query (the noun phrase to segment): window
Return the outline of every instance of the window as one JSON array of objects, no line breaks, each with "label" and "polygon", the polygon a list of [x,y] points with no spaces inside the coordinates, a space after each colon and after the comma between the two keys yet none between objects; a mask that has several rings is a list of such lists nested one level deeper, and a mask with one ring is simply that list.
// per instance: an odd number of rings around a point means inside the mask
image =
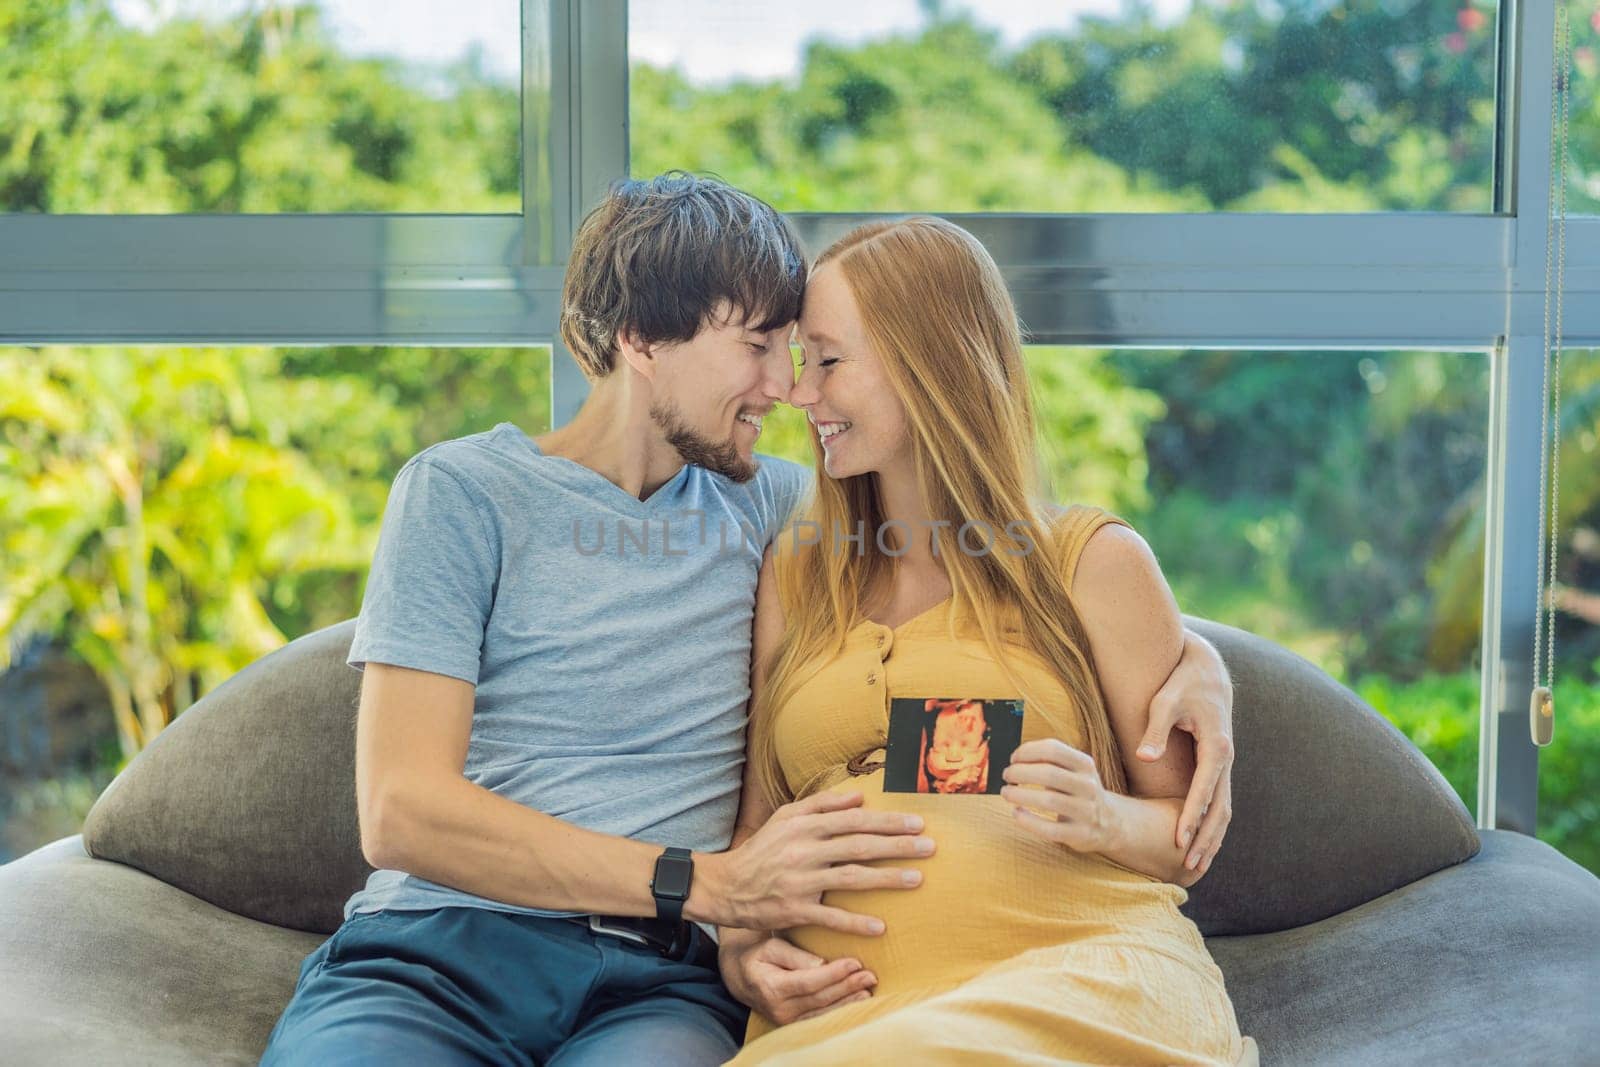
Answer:
[{"label": "window", "polygon": [[817,2],[726,5],[707,0],[634,0],[629,5],[631,172],[644,175],[675,167],[716,173],[789,212],[1490,212],[1495,108],[1495,0],[1398,0],[1377,5],[1188,2],[1044,4],[990,1],[956,4]]}]

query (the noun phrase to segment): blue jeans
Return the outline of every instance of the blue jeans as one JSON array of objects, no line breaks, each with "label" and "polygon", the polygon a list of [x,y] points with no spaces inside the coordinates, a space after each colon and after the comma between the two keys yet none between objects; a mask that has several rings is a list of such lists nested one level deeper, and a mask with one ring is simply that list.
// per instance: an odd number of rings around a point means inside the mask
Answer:
[{"label": "blue jeans", "polygon": [[556,1067],[628,1063],[684,1065],[720,1064],[733,1056],[741,1043],[749,1011],[728,993],[717,972],[715,943],[696,926],[689,954],[680,962],[565,920],[471,907],[445,907],[422,911],[356,913],[303,962],[292,999],[270,1035],[262,1065],[427,1064],[552,1065]]}]

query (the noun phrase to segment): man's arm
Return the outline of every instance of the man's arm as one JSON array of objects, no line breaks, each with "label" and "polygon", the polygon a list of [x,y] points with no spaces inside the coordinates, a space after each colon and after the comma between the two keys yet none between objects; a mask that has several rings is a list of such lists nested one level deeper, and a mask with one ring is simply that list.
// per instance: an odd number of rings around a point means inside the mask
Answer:
[{"label": "man's arm", "polygon": [[[657,907],[648,887],[663,846],[585,830],[484,789],[463,777],[475,691],[470,682],[442,675],[368,662],[357,726],[357,792],[363,854],[376,867],[403,871],[486,898],[542,909],[628,916],[655,916]],[[861,810],[858,794],[826,794],[786,806],[729,853],[694,853],[695,873],[683,913],[690,920],[763,929],[813,924],[867,936],[883,931],[878,920],[818,903],[822,893],[833,888],[900,887],[900,869],[869,869],[835,864],[861,834],[874,837],[870,858],[912,857],[915,831],[899,814]]]},{"label": "man's arm", "polygon": [[[363,854],[374,867],[400,870],[489,899],[535,908],[619,915],[654,916],[657,908],[648,888],[661,846],[581,829],[498,795],[463,777],[476,690],[469,682],[439,674],[373,662],[366,665],[357,725],[357,769],[358,806]],[[691,919],[715,922],[716,903],[692,893],[684,913]]]},{"label": "man's arm", "polygon": [[1224,661],[1215,648],[1201,636],[1185,628],[1182,659],[1150,703],[1147,729],[1135,756],[1148,764],[1164,758],[1168,738],[1180,730],[1192,734],[1197,765],[1177,827],[1176,846],[1188,849],[1186,866],[1202,876],[1219,850],[1232,814],[1231,771],[1235,756],[1232,732],[1233,685]]}]

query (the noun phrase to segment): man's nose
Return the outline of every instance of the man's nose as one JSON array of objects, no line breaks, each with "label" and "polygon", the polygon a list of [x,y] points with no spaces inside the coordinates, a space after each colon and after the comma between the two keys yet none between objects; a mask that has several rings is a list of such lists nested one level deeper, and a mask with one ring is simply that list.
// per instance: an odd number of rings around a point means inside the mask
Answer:
[{"label": "man's nose", "polygon": [[769,397],[778,402],[791,403],[790,397],[794,386],[794,367],[785,351],[781,360],[774,359],[763,378],[763,392]]}]

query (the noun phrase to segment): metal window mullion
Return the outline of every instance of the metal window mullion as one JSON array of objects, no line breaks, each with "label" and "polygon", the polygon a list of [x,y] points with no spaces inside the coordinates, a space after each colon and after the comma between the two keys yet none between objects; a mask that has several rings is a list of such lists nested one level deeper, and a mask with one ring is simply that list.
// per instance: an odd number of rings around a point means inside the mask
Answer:
[{"label": "metal window mullion", "polygon": [[[1537,830],[1538,749],[1531,740],[1527,705],[1532,683],[1532,642],[1537,602],[1537,563],[1540,532],[1539,489],[1544,341],[1544,295],[1549,202],[1554,5],[1503,0],[1502,32],[1509,35],[1502,67],[1511,69],[1512,105],[1502,110],[1511,123],[1498,132],[1511,179],[1505,194],[1514,206],[1516,223],[1508,271],[1504,350],[1496,354],[1490,409],[1490,495],[1486,501],[1479,779],[1477,822],[1480,828],[1513,829],[1533,836]],[[1576,239],[1574,262],[1589,267],[1600,255],[1591,225],[1571,230]],[[1576,339],[1592,334],[1589,323],[1575,322],[1567,334]],[[1600,303],[1592,298],[1574,302],[1578,309]]]},{"label": "metal window mullion", "polygon": [[554,326],[554,306],[546,272],[518,263],[520,220],[518,216],[377,216],[371,215],[175,216],[0,215],[0,344],[58,343],[425,343],[469,335],[479,344],[496,337],[528,339]]},{"label": "metal window mullion", "polygon": [[1480,828],[1513,829],[1533,836],[1536,830],[1538,750],[1531,740],[1528,717],[1538,544],[1538,483],[1542,334],[1513,335],[1503,349],[1492,354],[1487,493],[1485,504],[1485,537],[1478,808],[1477,823]]},{"label": "metal window mullion", "polygon": [[[557,213],[561,219],[559,261],[566,262],[573,237],[585,213],[599,201],[612,181],[628,173],[627,0],[549,0],[553,62],[554,115],[565,139],[556,169]],[[576,414],[588,392],[589,384],[557,334],[552,347],[551,427],[563,425]]]}]

